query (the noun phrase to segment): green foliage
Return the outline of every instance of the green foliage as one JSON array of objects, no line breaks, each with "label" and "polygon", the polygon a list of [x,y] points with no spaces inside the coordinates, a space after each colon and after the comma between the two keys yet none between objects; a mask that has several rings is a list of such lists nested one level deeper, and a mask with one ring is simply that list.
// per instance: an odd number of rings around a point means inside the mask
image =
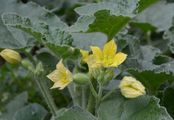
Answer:
[{"label": "green foliage", "polygon": [[151,94],[156,94],[161,85],[165,84],[163,83],[168,83],[169,81],[169,83],[173,82],[174,78],[173,74],[168,74],[164,72],[157,73],[154,71],[141,71],[130,69],[132,70],[128,70],[128,72],[132,74],[136,79],[143,83],[146,88],[147,91]]},{"label": "green foliage", "polygon": [[75,11],[80,15],[89,15],[87,16],[94,15],[97,11],[104,10],[109,10],[111,14],[112,15],[119,16],[123,15],[121,16],[125,16],[132,17],[134,15],[133,12],[136,8],[139,1],[140,0],[134,0],[130,1],[126,0],[121,0],[113,1],[115,0],[110,0],[106,2],[105,1],[103,2],[88,4],[84,6],[76,8]]},{"label": "green foliage", "polygon": [[24,107],[16,112],[14,118],[14,120],[44,120],[45,116],[47,113],[47,112],[41,105],[34,103],[35,104],[30,104],[25,107]]},{"label": "green foliage", "polygon": [[159,103],[159,99],[155,97],[148,96],[144,96],[134,99],[126,99],[124,98],[120,95],[116,95],[114,98],[103,102],[100,107],[99,110],[99,119],[102,120],[115,120],[113,119],[120,120],[172,120],[172,119],[168,114],[165,108],[160,106]]},{"label": "green foliage", "polygon": [[[54,15],[47,10],[34,3],[28,3],[27,5],[20,3],[22,2],[18,2],[15,0],[7,0],[9,1],[3,0],[0,7],[0,15],[5,12],[13,12],[18,13],[26,17],[30,17],[32,20],[37,21],[42,21],[47,23],[50,25],[54,26],[55,24],[60,27],[66,27],[66,25],[62,22],[59,20],[59,18]],[[10,27],[5,27],[1,19],[0,21],[0,27],[2,28],[0,34],[1,35],[0,42],[1,48],[22,48],[24,47],[33,45],[34,39],[33,37],[29,36],[25,33]],[[61,22],[61,24],[57,24],[60,23]]]},{"label": "green foliage", "polygon": [[138,10],[138,12],[141,12],[146,8],[158,1],[159,0],[140,0]]},{"label": "green foliage", "polygon": [[86,111],[78,107],[74,107],[72,108],[64,110],[64,108],[62,112],[60,109],[61,113],[59,112],[58,111],[59,115],[55,120],[66,120],[70,119],[79,120],[97,120],[93,115]]},{"label": "green foliage", "polygon": [[[168,4],[165,0],[163,1],[159,1],[155,4],[151,6],[145,10],[140,14],[136,17],[136,22],[138,22],[149,23],[158,28],[158,32],[159,31],[167,30],[170,27],[172,23],[172,19],[174,15],[174,13],[170,11],[174,11],[174,3]],[[155,14],[154,12],[155,10]]]},{"label": "green foliage", "polygon": [[13,100],[7,104],[6,108],[6,112],[0,116],[0,119],[5,120],[27,120],[25,119],[30,120],[43,120],[47,114],[47,112],[43,107],[38,104],[31,104],[26,106],[26,105],[28,102],[28,96],[27,92],[24,92],[18,95],[18,96],[13,99],[15,100]]},{"label": "green foliage", "polygon": [[[8,64],[0,57],[0,80],[2,84],[0,90],[0,120],[82,120],[173,120],[170,116],[174,117],[173,93],[174,67],[173,52],[174,54],[174,24],[172,23],[174,16],[174,3],[169,0],[164,1],[152,0],[87,0],[68,0],[64,1],[30,0],[37,2],[35,3],[22,0],[25,4],[18,0],[2,0],[0,6],[0,50],[6,48],[18,49],[21,54],[22,58],[30,62],[34,69],[38,64],[43,67],[41,72],[44,74],[38,76],[35,84],[32,80],[35,75],[27,73],[28,67],[25,67],[20,64],[13,66]],[[122,52],[128,55],[126,60],[122,65],[117,68],[111,68],[115,73],[109,76],[102,74],[97,79],[101,79],[106,78],[115,77],[109,84],[105,85],[99,82],[94,78],[90,76],[91,72],[86,73],[90,66],[87,66],[81,58],[80,49],[88,50],[91,55],[90,46],[97,46],[102,48],[106,42],[114,38],[117,44],[118,52]],[[52,90],[54,101],[48,88],[51,86],[52,81],[43,81],[50,70],[58,69],[56,65],[61,58],[69,70],[74,74],[78,75],[78,73],[88,74],[91,83],[81,86],[72,82],[68,88],[62,91]],[[127,99],[123,97],[118,90],[119,83],[122,78],[128,75],[134,77],[142,83],[145,87],[147,95],[132,99]],[[37,90],[41,90],[45,99],[42,99]],[[39,89],[33,89],[37,82]],[[47,103],[49,107],[45,109],[40,104],[44,106]],[[48,112],[49,108],[52,115],[47,117]],[[20,94],[13,100],[9,100],[18,94]],[[108,68],[103,68],[102,71],[107,71]],[[20,92],[27,90],[27,92],[22,93]],[[57,112],[56,104],[59,109]],[[98,72],[97,70],[92,72]]]},{"label": "green foliage", "polygon": [[166,89],[165,90],[163,94],[161,104],[166,107],[168,112],[169,112],[172,117],[174,117],[173,114],[174,116],[174,110],[173,112],[174,106],[173,102],[174,96],[174,90],[173,86],[171,86]]},{"label": "green foliage", "polygon": [[100,12],[96,12],[94,15],[96,18],[94,22],[95,23],[90,24],[89,27],[90,27],[88,31],[89,32],[101,32],[105,33],[108,37],[109,40],[113,38],[115,34],[119,32],[121,28],[123,28],[125,25],[130,19],[129,17],[123,16],[118,16],[110,15],[110,12],[108,11],[98,11]]}]

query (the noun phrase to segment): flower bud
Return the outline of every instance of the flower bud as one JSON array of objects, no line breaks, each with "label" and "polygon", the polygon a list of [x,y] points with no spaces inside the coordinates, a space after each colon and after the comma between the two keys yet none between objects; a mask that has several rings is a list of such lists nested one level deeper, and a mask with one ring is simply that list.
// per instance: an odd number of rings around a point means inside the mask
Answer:
[{"label": "flower bud", "polygon": [[0,54],[3,59],[12,64],[15,64],[20,62],[22,58],[21,57],[19,53],[13,50],[9,49],[5,49],[1,51]]},{"label": "flower bud", "polygon": [[103,83],[103,84],[107,84],[109,81],[113,79],[114,75],[114,71],[109,69],[110,70],[106,70],[104,74]]},{"label": "flower bud", "polygon": [[78,84],[80,85],[84,85],[89,84],[90,80],[88,75],[82,73],[78,73],[74,75],[73,76],[73,81]]},{"label": "flower bud", "polygon": [[39,75],[44,72],[43,64],[40,62],[36,65],[36,68],[34,72],[34,74]]},{"label": "flower bud", "polygon": [[142,83],[138,81],[134,78],[133,77],[125,76],[120,83],[119,87],[121,90],[122,95],[127,98],[135,98],[139,96],[143,95],[147,92],[145,92],[145,88],[142,84]]},{"label": "flower bud", "polygon": [[24,59],[24,60],[21,61],[21,63],[25,69],[27,69],[32,72],[36,71],[35,70],[35,69],[33,65],[30,61]]}]

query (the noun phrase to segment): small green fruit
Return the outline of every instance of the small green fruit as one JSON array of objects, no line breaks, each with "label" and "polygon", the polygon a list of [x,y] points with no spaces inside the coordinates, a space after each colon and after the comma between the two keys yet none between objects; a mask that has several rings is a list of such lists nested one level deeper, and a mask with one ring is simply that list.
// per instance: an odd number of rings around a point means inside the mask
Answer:
[{"label": "small green fruit", "polygon": [[77,84],[81,85],[85,85],[89,84],[90,80],[88,75],[83,73],[78,73],[74,75],[73,76],[73,81]]}]

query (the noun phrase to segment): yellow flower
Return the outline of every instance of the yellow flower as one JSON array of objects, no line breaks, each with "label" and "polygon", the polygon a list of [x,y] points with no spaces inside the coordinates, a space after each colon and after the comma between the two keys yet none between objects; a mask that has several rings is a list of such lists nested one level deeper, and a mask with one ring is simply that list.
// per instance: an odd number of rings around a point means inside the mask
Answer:
[{"label": "yellow flower", "polygon": [[117,53],[116,54],[117,48],[117,47],[114,41],[115,40],[112,40],[110,41],[104,45],[104,47],[102,51],[99,47],[95,46],[91,46],[92,53],[90,56],[88,51],[85,51],[81,50],[82,57],[83,61],[85,61],[88,65],[88,66],[92,68],[104,66],[102,67],[119,67],[117,66],[124,62],[127,56],[127,55],[121,52]]},{"label": "yellow flower", "polygon": [[0,52],[1,57],[7,61],[8,62],[12,64],[15,64],[20,62],[22,58],[21,57],[19,53],[13,50],[9,49],[5,49]]},{"label": "yellow flower", "polygon": [[82,60],[85,62],[87,62],[89,56],[89,52],[84,50],[80,50],[80,52],[82,55]]},{"label": "yellow flower", "polygon": [[143,95],[147,92],[145,92],[145,88],[142,84],[142,83],[138,81],[134,78],[129,76],[125,76],[121,82],[120,83],[119,87],[121,90],[122,95],[126,97],[127,98],[135,98],[139,96]]},{"label": "yellow flower", "polygon": [[61,59],[58,64],[56,66],[56,70],[55,70],[51,73],[48,75],[47,76],[48,78],[54,82],[54,84],[51,89],[55,88],[59,88],[60,90],[64,89],[67,85],[71,83],[73,79],[72,74],[63,64]]}]

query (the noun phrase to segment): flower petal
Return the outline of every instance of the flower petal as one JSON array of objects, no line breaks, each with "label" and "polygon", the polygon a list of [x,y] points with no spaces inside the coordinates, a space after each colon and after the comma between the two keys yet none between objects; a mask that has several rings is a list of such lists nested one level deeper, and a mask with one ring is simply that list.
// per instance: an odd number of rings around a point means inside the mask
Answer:
[{"label": "flower petal", "polygon": [[116,44],[114,40],[112,40],[110,41],[104,45],[103,51],[104,57],[104,58],[108,57],[106,58],[114,58],[115,54],[117,50],[117,48]]},{"label": "flower petal", "polygon": [[135,98],[145,94],[145,92],[141,93],[143,92],[136,90],[132,88],[126,87],[125,87],[121,89],[121,93],[127,98]]},{"label": "flower petal", "polygon": [[127,57],[127,54],[125,54],[121,52],[120,52],[116,54],[114,58],[113,64],[110,66],[115,67],[116,67],[125,61]]},{"label": "flower petal", "polygon": [[103,57],[102,52],[100,48],[95,46],[91,46],[91,49],[93,54],[92,54],[98,64],[99,61],[100,63]]},{"label": "flower petal", "polygon": [[52,89],[55,88],[63,89],[65,87],[71,82],[72,82],[73,78],[72,80],[72,74],[63,64],[61,59],[60,61],[56,66],[56,70],[55,70],[51,73],[48,75],[47,76],[48,78],[54,82],[55,82],[52,88]]},{"label": "flower petal", "polygon": [[59,74],[58,70],[55,70],[48,75],[47,76],[48,78],[54,82],[57,82],[59,79]]},{"label": "flower petal", "polygon": [[89,72],[91,69],[94,69],[102,66],[101,60],[95,60],[97,59],[93,56],[95,55],[90,55],[88,60],[87,63],[89,68]]},{"label": "flower petal", "polygon": [[64,82],[60,80],[61,81],[58,81],[55,83],[54,84],[51,88],[51,89],[58,88],[61,90],[65,88],[70,82],[65,82],[64,84]]},{"label": "flower petal", "polygon": [[87,62],[89,56],[89,52],[85,50],[80,50],[80,52],[82,56],[82,60],[85,62]]}]

